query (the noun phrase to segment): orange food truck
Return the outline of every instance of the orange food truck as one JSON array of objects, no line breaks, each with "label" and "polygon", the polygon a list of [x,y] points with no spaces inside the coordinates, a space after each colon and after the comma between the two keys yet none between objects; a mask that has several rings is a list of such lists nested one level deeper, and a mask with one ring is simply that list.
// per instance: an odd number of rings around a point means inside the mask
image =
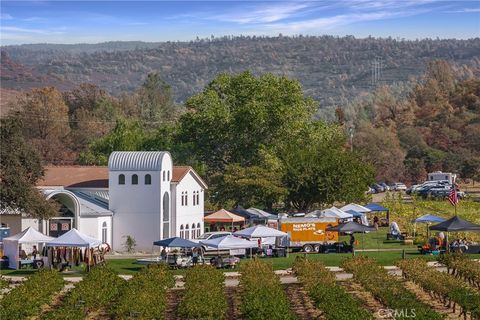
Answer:
[{"label": "orange food truck", "polygon": [[281,245],[289,247],[295,250],[301,250],[308,253],[313,252],[320,252],[321,247],[328,244],[332,244],[338,241],[338,232],[325,231],[327,227],[339,225],[336,218],[300,217],[290,217],[288,218],[283,218],[279,219],[279,229],[284,232],[288,233],[288,236]]}]

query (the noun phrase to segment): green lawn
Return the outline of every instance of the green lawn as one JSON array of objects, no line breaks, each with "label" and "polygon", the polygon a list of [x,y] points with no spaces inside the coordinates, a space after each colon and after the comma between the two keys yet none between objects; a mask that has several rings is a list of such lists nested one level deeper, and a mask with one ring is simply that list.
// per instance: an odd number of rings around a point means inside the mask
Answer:
[{"label": "green lawn", "polygon": [[[143,266],[136,264],[136,259],[114,259],[106,261],[108,265],[120,274],[134,274],[143,268]],[[397,260],[401,259],[402,253],[401,251],[386,251],[382,252],[357,252],[357,255],[362,255],[371,257],[376,259],[380,265],[394,265]],[[306,256],[310,259],[322,261],[326,266],[339,266],[344,258],[352,256],[349,254],[344,254],[331,253],[327,254],[310,254]],[[305,256],[301,253],[294,253],[285,258],[261,258],[272,263],[275,270],[286,269],[291,267],[294,261],[297,256]],[[14,275],[23,276],[32,274],[36,270],[1,270],[1,275]],[[423,258],[429,260],[435,260],[435,256],[425,256],[421,255],[416,251],[408,250],[406,253],[406,258]],[[65,273],[64,276],[81,276],[85,273],[82,268],[78,268],[75,273]],[[184,274],[185,270],[173,270],[173,274]],[[472,258],[480,259],[480,255],[471,255]],[[234,269],[232,270],[225,270],[228,271],[237,271]],[[242,262],[247,260],[242,259]]]},{"label": "green lawn", "polygon": [[[357,249],[397,249],[414,250],[418,248],[414,245],[402,245],[401,241],[393,240],[387,240],[388,227],[381,227],[378,231],[361,234],[358,233],[354,234],[355,239],[359,242]],[[349,244],[350,236],[341,236],[338,241],[345,241]]]}]

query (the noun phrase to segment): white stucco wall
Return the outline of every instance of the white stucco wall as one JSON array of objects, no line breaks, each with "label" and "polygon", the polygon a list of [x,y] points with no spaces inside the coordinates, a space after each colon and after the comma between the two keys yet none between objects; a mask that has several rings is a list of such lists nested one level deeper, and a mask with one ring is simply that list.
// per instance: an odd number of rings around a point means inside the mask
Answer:
[{"label": "white stucco wall", "polygon": [[98,218],[96,217],[80,217],[79,220],[79,227],[77,230],[89,236],[97,239],[101,239],[100,235],[98,232]]},{"label": "white stucco wall", "polygon": [[[203,234],[204,226],[203,220],[204,210],[204,196],[205,192],[200,184],[195,179],[191,173],[188,173],[176,186],[175,206],[176,208],[176,220],[175,231],[177,236],[180,236],[180,226],[182,225],[185,227],[188,223],[190,234],[188,238],[191,239],[191,231],[192,223],[195,223],[195,227],[200,222],[200,234]],[[182,206],[181,201],[182,199],[181,194],[186,191],[188,194],[188,206]],[[199,196],[199,205],[193,205],[193,199],[194,191],[200,191]]]},{"label": "white stucco wall", "polygon": [[[162,238],[162,224],[161,219],[163,201],[162,203],[163,194],[166,192],[170,195],[170,181],[162,181],[163,175],[162,171],[170,172],[170,180],[172,175],[172,161],[168,152],[162,159],[161,171],[109,171],[109,209],[114,213],[113,217],[112,230],[113,235],[112,246],[114,250],[123,251],[123,244],[125,241],[125,236],[129,235],[133,237],[137,244],[136,250],[143,251],[151,251],[153,241],[158,240]],[[131,185],[131,178],[133,174],[137,174],[139,178],[138,185]],[[118,178],[120,174],[125,174],[125,185],[118,185]],[[151,174],[151,185],[145,185],[144,179],[146,174]]]}]

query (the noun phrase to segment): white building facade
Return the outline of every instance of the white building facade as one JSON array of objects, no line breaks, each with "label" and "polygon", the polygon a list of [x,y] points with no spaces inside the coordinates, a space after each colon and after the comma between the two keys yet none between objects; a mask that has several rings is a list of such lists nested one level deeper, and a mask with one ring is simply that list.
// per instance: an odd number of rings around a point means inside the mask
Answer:
[{"label": "white building facade", "polygon": [[54,200],[61,205],[57,216],[45,221],[41,221],[24,217],[22,221],[22,230],[31,225],[48,235],[58,236],[75,227],[81,232],[110,244],[115,251],[123,251],[126,237],[130,235],[135,241],[137,251],[151,251],[154,241],[176,236],[192,239],[203,233],[204,196],[207,185],[193,169],[187,166],[174,167],[170,153],[157,151],[142,152],[113,152],[109,158],[108,167],[87,167],[81,166],[47,167],[45,178],[38,185],[47,198]]}]

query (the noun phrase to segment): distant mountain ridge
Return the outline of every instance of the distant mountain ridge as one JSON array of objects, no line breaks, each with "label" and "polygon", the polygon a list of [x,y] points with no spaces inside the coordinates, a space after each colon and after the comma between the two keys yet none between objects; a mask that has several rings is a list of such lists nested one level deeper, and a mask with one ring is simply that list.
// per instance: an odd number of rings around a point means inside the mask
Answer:
[{"label": "distant mountain ridge", "polygon": [[[238,72],[249,69],[256,74],[270,72],[298,79],[302,83],[305,93],[320,102],[320,107],[343,105],[363,92],[370,91],[378,85],[406,81],[423,73],[428,62],[434,59],[446,59],[466,78],[480,77],[480,38],[465,40],[435,40],[429,39],[412,41],[391,39],[322,36],[318,37],[303,36],[291,37],[228,37],[185,42],[169,42],[149,43],[136,41],[70,45],[40,44],[1,47],[8,60],[28,68],[34,73],[47,78],[40,85],[59,85],[64,89],[83,82],[94,83],[114,94],[132,91],[139,87],[148,72],[158,72],[165,81],[172,85],[177,102],[183,102],[192,95],[201,91],[219,72]],[[10,70],[8,79],[3,78],[4,59],[2,55],[2,88],[23,89],[39,86],[38,82],[28,78],[11,76],[15,71]]]}]

